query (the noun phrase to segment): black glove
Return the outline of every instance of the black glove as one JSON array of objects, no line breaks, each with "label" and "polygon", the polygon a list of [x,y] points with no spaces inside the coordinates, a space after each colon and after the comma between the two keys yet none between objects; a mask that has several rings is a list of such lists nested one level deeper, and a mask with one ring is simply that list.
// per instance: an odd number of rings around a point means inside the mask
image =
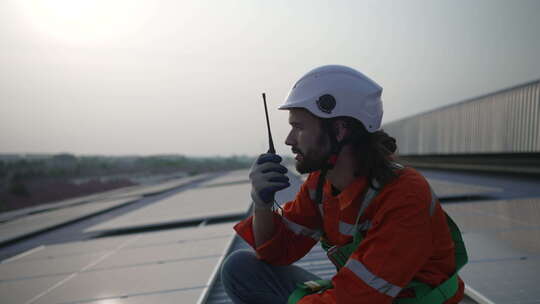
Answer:
[{"label": "black glove", "polygon": [[275,193],[290,186],[289,179],[285,174],[288,170],[279,163],[283,160],[280,156],[275,154],[266,153],[260,155],[253,165],[249,176],[252,184],[251,196],[255,205],[255,208],[262,209],[271,209],[274,201]]}]

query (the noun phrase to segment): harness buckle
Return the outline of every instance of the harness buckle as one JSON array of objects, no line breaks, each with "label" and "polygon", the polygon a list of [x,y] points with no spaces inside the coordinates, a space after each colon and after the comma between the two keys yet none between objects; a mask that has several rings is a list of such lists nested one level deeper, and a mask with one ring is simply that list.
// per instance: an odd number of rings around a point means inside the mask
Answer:
[{"label": "harness buckle", "polygon": [[336,268],[338,272],[345,264],[348,258],[344,256],[341,250],[340,246],[334,245],[327,250],[327,256],[329,260],[333,263]]}]

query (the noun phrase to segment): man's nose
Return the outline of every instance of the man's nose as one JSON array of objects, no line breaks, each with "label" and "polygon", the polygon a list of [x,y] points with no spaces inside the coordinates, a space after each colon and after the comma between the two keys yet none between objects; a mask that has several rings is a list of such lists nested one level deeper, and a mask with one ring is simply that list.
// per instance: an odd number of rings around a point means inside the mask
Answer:
[{"label": "man's nose", "polygon": [[285,144],[290,146],[294,146],[295,142],[294,138],[293,137],[292,131],[290,132],[289,133],[287,137],[286,136]]}]

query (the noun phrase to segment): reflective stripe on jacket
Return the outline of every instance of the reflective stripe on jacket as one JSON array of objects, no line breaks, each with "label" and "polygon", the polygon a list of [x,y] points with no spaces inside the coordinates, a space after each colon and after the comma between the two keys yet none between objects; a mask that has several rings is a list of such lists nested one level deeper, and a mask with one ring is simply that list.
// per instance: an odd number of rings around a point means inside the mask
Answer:
[{"label": "reflective stripe on jacket", "polygon": [[[412,290],[402,289],[413,279],[435,286],[439,285],[455,272],[454,247],[444,213],[436,198],[432,197],[428,182],[415,169],[407,168],[399,171],[399,177],[384,187],[365,210],[359,221],[359,228],[363,234],[364,239],[343,268],[332,278],[333,288],[322,293],[305,296],[299,303],[303,304],[314,303],[391,303],[395,297],[411,297]],[[321,207],[314,203],[313,194],[317,183],[319,172],[311,174],[301,188],[294,201],[289,202],[283,206],[283,217],[275,213],[274,218],[275,227],[274,236],[256,249],[259,258],[275,265],[289,265],[303,257],[319,240],[324,235],[325,240],[332,245],[344,245],[351,242],[356,218],[360,207],[362,196],[368,185],[365,177],[359,177],[336,197],[332,195],[331,186],[327,181],[323,189],[323,202]],[[252,217],[235,225],[236,232],[253,247],[255,243],[252,230]],[[460,290],[448,303],[458,303],[463,296],[463,284],[460,280]]]}]

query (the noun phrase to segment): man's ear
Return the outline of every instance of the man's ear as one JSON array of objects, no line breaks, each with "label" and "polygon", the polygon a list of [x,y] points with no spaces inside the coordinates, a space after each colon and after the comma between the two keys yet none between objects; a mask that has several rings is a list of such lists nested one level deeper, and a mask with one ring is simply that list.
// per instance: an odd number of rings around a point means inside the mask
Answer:
[{"label": "man's ear", "polygon": [[343,120],[336,120],[333,125],[335,134],[336,134],[337,141],[340,142],[347,136],[349,132],[348,128],[348,124]]}]

